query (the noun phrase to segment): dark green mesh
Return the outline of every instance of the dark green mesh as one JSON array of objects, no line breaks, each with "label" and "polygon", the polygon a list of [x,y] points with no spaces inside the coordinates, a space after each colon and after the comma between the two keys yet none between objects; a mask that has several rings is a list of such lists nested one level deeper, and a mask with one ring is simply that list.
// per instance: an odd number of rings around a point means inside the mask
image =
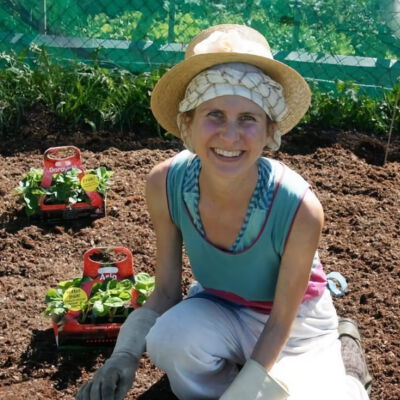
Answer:
[{"label": "dark green mesh", "polygon": [[217,23],[240,23],[254,27],[268,38],[276,59],[286,62],[311,81],[315,81],[321,88],[332,89],[336,80],[351,81],[370,92],[378,92],[385,88],[391,88],[399,77],[400,65],[398,61],[400,54],[400,0],[245,0],[241,1],[155,0],[2,0],[0,6],[0,51],[22,53],[29,57],[29,46],[43,46],[62,62],[73,59],[89,62],[96,60],[107,65],[120,66],[136,72],[149,71],[157,67],[173,65],[183,57],[184,45],[200,30]]}]

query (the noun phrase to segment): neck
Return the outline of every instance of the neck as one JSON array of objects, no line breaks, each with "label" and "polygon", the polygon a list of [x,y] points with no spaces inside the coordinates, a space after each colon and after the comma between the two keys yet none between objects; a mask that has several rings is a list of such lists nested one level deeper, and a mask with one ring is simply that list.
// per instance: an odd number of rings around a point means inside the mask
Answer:
[{"label": "neck", "polygon": [[228,201],[231,203],[237,201],[239,202],[244,199],[248,199],[253,192],[257,182],[258,176],[258,169],[256,163],[247,173],[242,176],[237,176],[230,178],[214,175],[216,174],[208,174],[207,171],[202,168],[199,179],[199,184],[201,197],[211,198],[215,202],[220,202],[222,203]]}]

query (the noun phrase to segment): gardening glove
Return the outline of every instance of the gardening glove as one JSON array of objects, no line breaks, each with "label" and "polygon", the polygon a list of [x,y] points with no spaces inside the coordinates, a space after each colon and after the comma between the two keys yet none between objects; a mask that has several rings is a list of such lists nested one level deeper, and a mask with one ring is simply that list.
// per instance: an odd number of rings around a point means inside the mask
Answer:
[{"label": "gardening glove", "polygon": [[288,398],[289,394],[284,384],[273,378],[265,368],[257,362],[249,358],[237,376],[232,383],[219,399],[222,400],[284,400]]},{"label": "gardening glove", "polygon": [[151,328],[154,324],[159,314],[147,308],[142,307],[130,314],[120,330],[115,347],[111,356],[99,370],[95,374],[92,380],[82,386],[76,396],[76,400],[122,400],[133,384],[134,378],[139,361],[145,349],[145,338]]}]

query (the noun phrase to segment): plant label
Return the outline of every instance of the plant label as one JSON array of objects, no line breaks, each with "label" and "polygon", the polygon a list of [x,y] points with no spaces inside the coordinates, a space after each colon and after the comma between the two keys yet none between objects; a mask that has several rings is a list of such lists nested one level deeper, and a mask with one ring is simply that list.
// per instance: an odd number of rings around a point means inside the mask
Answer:
[{"label": "plant label", "polygon": [[93,174],[85,174],[82,178],[80,184],[81,182],[81,186],[85,191],[90,192],[95,192],[97,189],[99,185],[99,180],[97,176]]},{"label": "plant label", "polygon": [[83,289],[76,287],[69,287],[65,292],[63,296],[63,299],[64,303],[69,305],[69,310],[74,311],[79,311],[82,309],[82,305],[83,305],[87,302],[88,297],[86,293]]}]

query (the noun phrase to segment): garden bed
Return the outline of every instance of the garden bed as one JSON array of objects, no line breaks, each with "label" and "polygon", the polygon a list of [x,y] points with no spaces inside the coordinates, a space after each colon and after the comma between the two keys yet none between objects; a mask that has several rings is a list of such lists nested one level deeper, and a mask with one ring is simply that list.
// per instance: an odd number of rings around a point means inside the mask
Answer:
[{"label": "garden bed", "polygon": [[[180,142],[157,139],[138,140],[134,135],[115,135],[107,132],[91,133],[74,132],[61,136],[54,126],[51,131],[44,125],[43,118],[31,117],[30,124],[23,129],[19,137],[2,142],[0,150],[0,193],[2,200],[0,204],[0,302],[3,317],[0,326],[0,399],[45,399],[72,400],[79,386],[102,365],[106,353],[59,353],[56,348],[51,322],[42,316],[45,307],[44,296],[48,287],[54,286],[60,281],[81,275],[83,252],[94,246],[125,246],[133,252],[135,271],[154,274],[155,241],[144,198],[144,177],[155,164],[175,154],[180,148]],[[326,271],[339,271],[348,279],[349,294],[335,301],[339,315],[355,318],[364,337],[368,363],[373,377],[372,399],[397,400],[400,396],[399,374],[400,364],[399,330],[400,266],[399,242],[400,238],[400,145],[398,141],[393,143],[387,164],[383,167],[384,143],[357,133],[307,133],[288,135],[277,157],[302,174],[313,186],[325,208],[326,220],[320,252]],[[33,222],[28,220],[12,191],[20,178],[30,167],[41,163],[43,151],[48,147],[68,144],[78,146],[88,168],[104,165],[113,171],[113,184],[108,196],[106,217],[94,220],[72,221],[49,225],[41,221]],[[163,372],[156,369],[147,358],[143,358],[129,398],[147,400],[174,399]],[[185,291],[192,278],[185,260],[183,287]]]}]

